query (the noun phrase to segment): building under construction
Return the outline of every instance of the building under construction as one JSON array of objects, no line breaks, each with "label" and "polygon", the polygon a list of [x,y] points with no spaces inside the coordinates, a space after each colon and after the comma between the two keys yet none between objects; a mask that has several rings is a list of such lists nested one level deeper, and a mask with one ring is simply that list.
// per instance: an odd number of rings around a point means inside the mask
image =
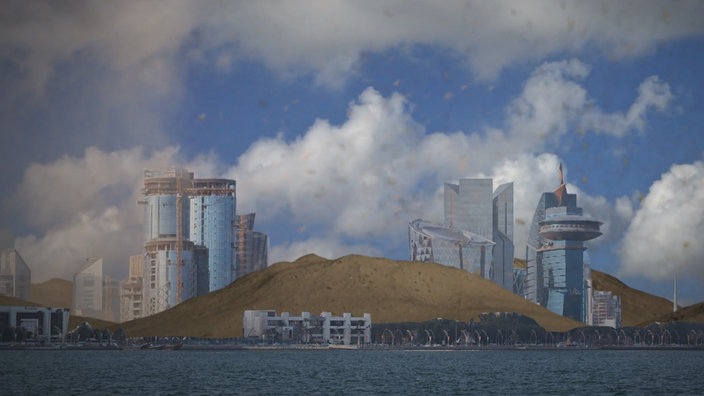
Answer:
[{"label": "building under construction", "polygon": [[195,179],[193,173],[186,170],[173,168],[165,171],[145,170],[144,185],[145,225],[145,254],[143,284],[143,315],[147,316],[162,311],[190,298],[220,289],[230,284],[239,276],[237,265],[237,248],[236,181],[228,179]]}]

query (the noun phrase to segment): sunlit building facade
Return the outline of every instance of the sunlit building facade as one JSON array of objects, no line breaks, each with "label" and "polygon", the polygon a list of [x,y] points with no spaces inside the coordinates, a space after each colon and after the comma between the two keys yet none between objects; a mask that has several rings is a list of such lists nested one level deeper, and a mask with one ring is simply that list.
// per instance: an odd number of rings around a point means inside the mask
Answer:
[{"label": "sunlit building facade", "polygon": [[494,243],[491,254],[491,261],[487,263],[484,277],[492,280],[509,291],[513,291],[513,270],[514,254],[513,231],[514,225],[513,204],[513,183],[506,183],[493,190],[493,180],[489,178],[462,178],[457,184],[445,183],[444,188],[444,225],[451,228],[469,232],[491,241]]},{"label": "sunlit building facade", "polygon": [[473,233],[418,219],[409,223],[409,244],[412,261],[433,262],[465,270],[485,278],[489,278],[494,242],[488,239]]},{"label": "sunlit building facade", "polygon": [[[227,179],[194,179],[193,188],[189,191],[190,209],[190,241],[197,246],[203,246],[207,248],[208,290],[210,292],[220,289],[230,284],[237,276],[236,271],[235,238],[234,229],[236,221],[236,181]],[[203,273],[196,268],[196,273]]]},{"label": "sunlit building facade", "polygon": [[0,295],[12,296],[27,301],[30,299],[31,287],[31,271],[17,250],[13,248],[8,248],[0,251]]}]

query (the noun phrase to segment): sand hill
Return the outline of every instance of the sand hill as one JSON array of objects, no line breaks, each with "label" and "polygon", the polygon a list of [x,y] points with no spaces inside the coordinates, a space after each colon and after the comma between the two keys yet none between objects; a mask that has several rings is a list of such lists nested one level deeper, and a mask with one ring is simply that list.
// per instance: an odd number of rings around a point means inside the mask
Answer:
[{"label": "sand hill", "polygon": [[294,261],[275,264],[265,270],[242,277],[226,288],[185,302],[169,310],[151,317],[123,323],[124,330],[131,336],[168,335],[187,335],[211,337],[242,337],[242,312],[247,309],[271,309],[281,312],[286,311],[296,314],[305,311],[316,313],[328,311],[338,314],[349,312],[358,315],[371,312],[374,323],[405,322],[421,322],[439,317],[463,321],[476,318],[483,312],[518,312],[531,317],[545,328],[554,331],[564,331],[581,326],[581,323],[553,314],[547,310],[503,289],[494,283],[462,270],[437,264],[401,261],[352,255],[331,261],[311,254]]},{"label": "sand hill", "polygon": [[[263,271],[245,276],[226,288],[186,302],[158,315],[122,324],[129,335],[188,335],[214,337],[229,337],[242,335],[242,312],[246,309],[271,309],[299,314],[302,310],[317,313],[328,310],[336,314],[344,312],[356,314],[370,312],[375,323],[422,321],[438,317],[465,321],[484,312],[518,312],[531,317],[547,329],[558,331],[580,326],[578,323],[556,315],[504,290],[493,283],[463,271],[435,264],[400,261],[353,255],[334,260],[308,255],[291,263],[285,262],[276,264]],[[641,325],[658,321],[674,321],[704,322],[704,303],[684,308],[673,315],[671,301],[629,287],[613,276],[593,270],[593,282],[595,290],[609,290],[622,298],[623,326]],[[0,296],[0,305],[70,306],[72,283],[58,278],[32,286],[32,303]],[[86,320],[98,328],[117,325],[99,320],[71,315],[71,328]],[[525,262],[517,260],[519,266]]]},{"label": "sand hill", "polygon": [[[667,299],[649,294],[639,290],[631,288],[616,278],[600,271],[592,270],[592,275],[593,287],[595,290],[612,291],[612,293],[621,297],[622,319],[622,323],[623,327],[644,325],[656,321],[661,317],[673,312],[673,303]],[[694,318],[687,318],[688,321],[698,321]],[[686,318],[682,316],[682,321]]]},{"label": "sand hill", "polygon": [[43,306],[60,307],[64,307],[68,308],[72,307],[72,282],[67,280],[55,278],[38,284],[31,284],[31,301]]}]

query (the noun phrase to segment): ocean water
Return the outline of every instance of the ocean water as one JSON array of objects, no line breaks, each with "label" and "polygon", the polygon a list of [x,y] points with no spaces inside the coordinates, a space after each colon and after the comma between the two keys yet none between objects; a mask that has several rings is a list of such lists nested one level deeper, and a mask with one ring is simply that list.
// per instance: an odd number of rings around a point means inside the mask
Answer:
[{"label": "ocean water", "polygon": [[704,394],[704,351],[636,350],[514,350],[474,351],[328,350],[280,350],[162,351],[154,350],[92,351],[28,351],[0,350],[0,395],[231,395],[427,395],[432,394],[455,395],[698,395]]}]

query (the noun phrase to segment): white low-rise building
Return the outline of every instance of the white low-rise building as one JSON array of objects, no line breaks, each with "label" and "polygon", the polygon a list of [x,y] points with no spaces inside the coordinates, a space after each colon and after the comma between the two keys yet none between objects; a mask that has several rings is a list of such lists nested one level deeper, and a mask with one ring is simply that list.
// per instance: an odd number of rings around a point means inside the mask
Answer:
[{"label": "white low-rise building", "polygon": [[371,314],[365,313],[360,317],[353,317],[351,313],[345,313],[341,316],[334,316],[329,312],[323,312],[319,316],[313,315],[309,312],[302,312],[300,316],[292,316],[288,312],[284,312],[279,315],[273,310],[245,310],[243,320],[243,333],[245,337],[262,339],[267,342],[300,343],[322,343],[352,345],[371,343]]}]

